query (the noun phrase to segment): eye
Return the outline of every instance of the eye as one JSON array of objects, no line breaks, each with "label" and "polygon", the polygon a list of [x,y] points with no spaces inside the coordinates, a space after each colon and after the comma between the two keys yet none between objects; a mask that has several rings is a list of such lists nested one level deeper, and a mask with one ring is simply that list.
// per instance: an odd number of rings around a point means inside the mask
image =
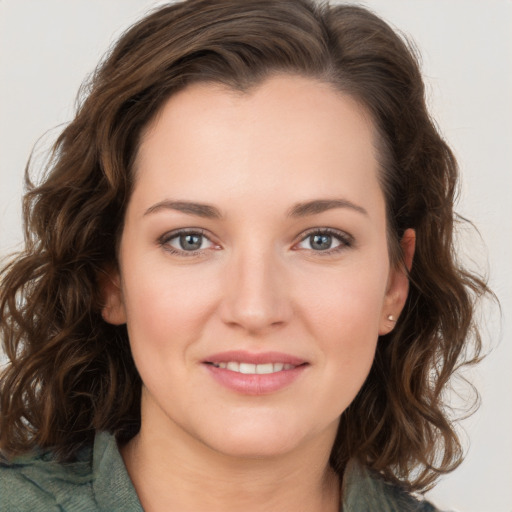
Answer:
[{"label": "eye", "polygon": [[316,229],[306,234],[296,246],[298,248],[317,252],[321,252],[331,254],[343,249],[352,245],[352,237],[342,232],[328,228]]},{"label": "eye", "polygon": [[198,252],[216,247],[216,246],[201,230],[182,230],[177,232],[172,232],[165,235],[159,240],[160,245],[165,249],[171,253],[186,256],[196,255]]}]

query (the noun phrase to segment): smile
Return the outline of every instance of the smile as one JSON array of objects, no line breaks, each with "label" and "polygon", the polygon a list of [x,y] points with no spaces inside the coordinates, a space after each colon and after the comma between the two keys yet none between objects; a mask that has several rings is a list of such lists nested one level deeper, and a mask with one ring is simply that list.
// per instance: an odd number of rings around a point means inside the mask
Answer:
[{"label": "smile", "polygon": [[243,350],[232,350],[210,355],[201,362],[209,375],[222,386],[237,394],[257,396],[278,392],[290,386],[306,372],[312,363],[300,357],[280,352],[264,352],[256,353]]},{"label": "smile", "polygon": [[270,363],[256,364],[233,361],[225,362],[209,363],[216,367],[229,370],[235,372],[245,374],[270,374],[293,369],[297,366],[287,363],[280,362],[276,363]]}]

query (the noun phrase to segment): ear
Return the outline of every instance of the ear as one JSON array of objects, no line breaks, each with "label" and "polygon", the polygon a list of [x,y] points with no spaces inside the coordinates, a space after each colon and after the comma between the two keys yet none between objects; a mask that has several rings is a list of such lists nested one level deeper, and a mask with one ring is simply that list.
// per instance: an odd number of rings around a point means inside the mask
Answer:
[{"label": "ear", "polygon": [[379,335],[385,335],[392,331],[407,299],[409,288],[409,283],[408,274],[412,267],[416,241],[416,235],[414,229],[406,229],[400,243],[403,258],[403,262],[391,269],[385,298],[382,311],[382,316],[379,329]]},{"label": "ear", "polygon": [[108,323],[115,325],[121,325],[126,323],[126,314],[123,295],[121,287],[121,279],[118,269],[110,268],[99,274],[98,279],[102,301],[102,308],[101,310],[103,319]]}]

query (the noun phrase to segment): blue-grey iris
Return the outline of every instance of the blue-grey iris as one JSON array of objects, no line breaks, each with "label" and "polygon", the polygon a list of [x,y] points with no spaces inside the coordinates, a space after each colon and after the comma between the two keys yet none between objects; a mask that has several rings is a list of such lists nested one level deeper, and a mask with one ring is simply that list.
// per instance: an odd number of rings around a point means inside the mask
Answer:
[{"label": "blue-grey iris", "polygon": [[316,234],[311,236],[311,245],[312,249],[319,250],[326,250],[331,248],[332,242],[332,236],[325,234]]},{"label": "blue-grey iris", "polygon": [[180,246],[183,250],[190,251],[197,250],[201,248],[202,242],[202,235],[194,234],[184,234],[179,237]]}]

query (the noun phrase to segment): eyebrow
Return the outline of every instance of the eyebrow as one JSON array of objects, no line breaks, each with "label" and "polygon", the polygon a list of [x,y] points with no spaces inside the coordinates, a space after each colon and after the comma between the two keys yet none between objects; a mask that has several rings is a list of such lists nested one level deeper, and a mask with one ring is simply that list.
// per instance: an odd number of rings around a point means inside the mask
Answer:
[{"label": "eyebrow", "polygon": [[[362,207],[355,204],[348,200],[342,199],[319,199],[296,204],[288,210],[287,216],[297,218],[319,214],[332,209],[339,208],[348,208],[368,216],[367,211]],[[221,219],[224,217],[218,208],[208,204],[199,203],[188,201],[180,201],[164,200],[150,207],[145,211],[144,216],[158,212],[162,210],[175,210],[186,214],[213,219]]]},{"label": "eyebrow", "polygon": [[340,208],[348,208],[368,216],[368,212],[362,207],[348,200],[342,199],[321,199],[295,204],[288,212],[287,216],[298,218],[322,213],[331,209]]},{"label": "eyebrow", "polygon": [[205,218],[220,219],[223,217],[220,211],[215,207],[211,205],[198,203],[187,201],[180,201],[164,200],[152,206],[145,211],[144,216],[163,210],[169,209],[181,212],[186,214],[193,215]]}]

